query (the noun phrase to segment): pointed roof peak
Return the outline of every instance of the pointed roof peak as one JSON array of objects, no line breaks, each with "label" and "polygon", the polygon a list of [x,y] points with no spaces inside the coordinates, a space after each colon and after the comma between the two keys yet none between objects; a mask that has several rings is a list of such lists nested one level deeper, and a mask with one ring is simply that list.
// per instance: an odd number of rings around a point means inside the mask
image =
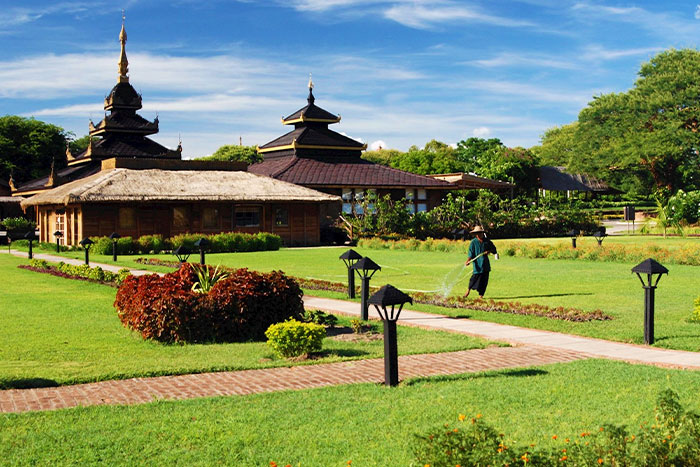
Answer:
[{"label": "pointed roof peak", "polygon": [[312,75],[313,74],[309,73],[309,81],[308,85],[309,91],[309,95],[306,101],[310,104],[308,105],[313,105],[315,100],[315,99],[312,92],[313,90],[314,85],[312,79]]},{"label": "pointed roof peak", "polygon": [[119,35],[119,39],[121,44],[121,50],[119,64],[119,77],[118,82],[127,82],[127,84],[129,80],[128,75],[128,62],[125,49],[125,45],[127,40],[127,35],[125,29],[125,14],[123,9],[122,12],[122,25],[121,30]]}]

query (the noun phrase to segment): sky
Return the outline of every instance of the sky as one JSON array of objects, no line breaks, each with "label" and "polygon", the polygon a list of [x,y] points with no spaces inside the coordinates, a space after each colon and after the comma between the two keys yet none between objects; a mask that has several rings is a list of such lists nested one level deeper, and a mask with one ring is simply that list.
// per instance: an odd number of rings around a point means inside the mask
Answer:
[{"label": "sky", "polygon": [[120,47],[118,38],[124,8],[130,83],[142,94],[144,107],[139,113],[150,120],[159,117],[160,132],[151,138],[173,149],[181,138],[184,158],[206,156],[225,144],[261,145],[289,131],[279,120],[305,105],[311,73],[317,105],[343,118],[331,128],[374,147],[404,149],[436,139],[452,145],[469,137],[498,138],[507,146],[536,146],[546,129],[575,121],[580,110],[597,95],[628,90],[634,85],[640,65],[667,48],[696,48],[700,30],[700,4],[686,1],[498,0],[181,0],[66,1],[0,0],[0,115],[21,115],[61,126],[78,138],[87,134],[89,121],[99,122],[104,114],[102,101],[116,83]]}]

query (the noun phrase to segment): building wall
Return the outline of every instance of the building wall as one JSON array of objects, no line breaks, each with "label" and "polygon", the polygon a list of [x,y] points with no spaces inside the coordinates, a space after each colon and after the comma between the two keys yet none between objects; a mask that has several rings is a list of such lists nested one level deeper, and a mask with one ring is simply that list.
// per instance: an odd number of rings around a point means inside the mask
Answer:
[{"label": "building wall", "polygon": [[82,238],[107,236],[116,231],[120,236],[137,238],[144,235],[159,234],[166,238],[185,233],[200,233],[213,234],[233,231],[250,233],[269,232],[279,235],[287,246],[307,246],[320,244],[320,206],[316,203],[184,203],[162,204],[92,204],[61,206],[39,206],[37,217],[41,241],[56,242],[56,230],[63,232],[59,242],[65,245],[77,245]]}]

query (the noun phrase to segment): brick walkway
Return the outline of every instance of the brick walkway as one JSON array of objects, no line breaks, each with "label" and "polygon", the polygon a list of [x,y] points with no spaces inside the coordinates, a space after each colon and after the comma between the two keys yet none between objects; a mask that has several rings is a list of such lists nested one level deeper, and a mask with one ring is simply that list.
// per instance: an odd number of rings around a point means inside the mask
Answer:
[{"label": "brick walkway", "polygon": [[[80,406],[105,405],[122,405],[144,403],[159,399],[177,400],[228,395],[239,395],[286,390],[291,390],[357,383],[384,383],[384,363],[383,359],[372,359],[337,363],[280,368],[128,379],[50,388],[0,390],[0,412],[18,412],[50,410]],[[447,353],[404,356],[399,357],[399,373],[402,380],[409,378],[474,372],[566,362],[587,358],[586,354],[535,346],[519,346],[515,347],[496,347]]]}]

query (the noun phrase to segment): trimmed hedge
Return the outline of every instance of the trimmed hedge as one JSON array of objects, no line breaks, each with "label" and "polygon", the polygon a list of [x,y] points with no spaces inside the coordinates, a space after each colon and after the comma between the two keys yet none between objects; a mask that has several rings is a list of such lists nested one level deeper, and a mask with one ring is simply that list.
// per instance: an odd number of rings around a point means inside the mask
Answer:
[{"label": "trimmed hedge", "polygon": [[104,270],[100,266],[91,267],[87,265],[73,265],[62,262],[55,264],[49,264],[46,260],[36,259],[31,259],[29,266],[21,265],[19,267],[25,269],[47,273],[60,277],[75,279],[81,279],[113,286],[117,286],[123,282],[128,277],[132,275],[129,269],[123,268],[116,273]]},{"label": "trimmed hedge", "polygon": [[177,271],[161,276],[155,274],[138,277],[128,277],[118,290],[114,304],[120,319],[124,325],[140,333],[142,337],[168,343],[175,342],[235,342],[264,339],[266,330],[270,325],[292,318],[301,318],[303,311],[302,291],[297,283],[279,271],[263,274],[243,269],[235,270],[225,279],[218,281],[207,295],[191,290],[197,281],[197,276],[191,264],[185,263]]},{"label": "trimmed hedge", "polygon": [[[197,240],[205,238],[211,243],[206,252],[217,253],[278,250],[282,244],[281,238],[277,235],[266,232],[261,232],[253,234],[237,232],[226,232],[211,235],[195,233],[178,235],[165,240],[161,235],[147,235],[134,239],[130,237],[124,237],[117,239],[117,254],[122,255],[157,253],[169,250],[173,250],[181,246],[185,246],[193,251],[198,251],[194,245]],[[97,254],[112,255],[113,241],[107,237],[90,237],[94,244],[91,250]]]}]

